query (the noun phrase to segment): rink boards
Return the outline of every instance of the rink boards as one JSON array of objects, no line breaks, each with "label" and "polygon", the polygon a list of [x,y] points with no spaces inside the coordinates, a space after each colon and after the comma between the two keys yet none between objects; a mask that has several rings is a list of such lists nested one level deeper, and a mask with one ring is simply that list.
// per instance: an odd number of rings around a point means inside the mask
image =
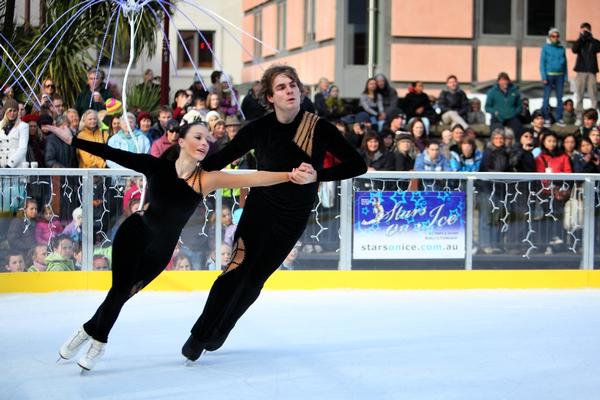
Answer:
[{"label": "rink boards", "polygon": [[[264,288],[274,290],[348,289],[418,290],[469,289],[553,289],[600,288],[600,270],[481,270],[469,271],[458,271],[276,271],[266,284]],[[111,285],[111,272],[40,272],[38,273],[0,273],[0,293],[17,292],[46,292],[66,290],[107,290]],[[212,271],[165,271],[145,290],[172,291],[209,290],[219,273]]]}]

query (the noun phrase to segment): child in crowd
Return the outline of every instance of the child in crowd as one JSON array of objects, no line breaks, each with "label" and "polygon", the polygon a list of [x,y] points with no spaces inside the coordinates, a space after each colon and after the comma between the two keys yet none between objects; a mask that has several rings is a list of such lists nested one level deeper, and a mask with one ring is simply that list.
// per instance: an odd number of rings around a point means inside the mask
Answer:
[{"label": "child in crowd", "polygon": [[48,254],[47,250],[47,246],[43,244],[40,244],[31,249],[28,254],[28,259],[31,260],[31,266],[27,270],[27,272],[42,272],[46,271],[47,267],[45,260]]},{"label": "child in crowd", "polygon": [[43,244],[48,245],[51,239],[62,232],[63,228],[59,220],[58,216],[55,215],[50,205],[45,205],[43,209],[42,218],[39,218],[36,224],[35,233],[36,242],[39,244]]},{"label": "child in crowd", "polygon": [[25,264],[23,256],[21,253],[12,251],[7,254],[6,259],[5,270],[9,272],[24,272],[25,268]]},{"label": "child in crowd", "polygon": [[75,265],[73,257],[73,240],[68,235],[59,235],[54,238],[54,243],[53,245],[54,251],[46,257],[45,261],[47,265],[47,271],[75,271]]}]

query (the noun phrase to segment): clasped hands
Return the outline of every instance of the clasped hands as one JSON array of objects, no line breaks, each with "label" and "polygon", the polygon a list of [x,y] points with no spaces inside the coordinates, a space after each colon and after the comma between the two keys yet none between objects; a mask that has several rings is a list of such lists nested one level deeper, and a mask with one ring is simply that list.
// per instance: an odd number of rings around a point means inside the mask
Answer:
[{"label": "clasped hands", "polygon": [[302,185],[311,183],[316,182],[317,178],[317,171],[313,168],[311,164],[305,163],[301,163],[299,167],[295,168],[289,173],[290,181],[293,183]]}]

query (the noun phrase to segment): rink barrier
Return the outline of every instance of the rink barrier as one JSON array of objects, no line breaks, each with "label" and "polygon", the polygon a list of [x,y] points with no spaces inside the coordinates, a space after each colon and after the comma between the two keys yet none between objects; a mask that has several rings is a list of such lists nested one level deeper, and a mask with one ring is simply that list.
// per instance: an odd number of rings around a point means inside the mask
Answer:
[{"label": "rink barrier", "polygon": [[[600,270],[483,270],[469,271],[460,270],[456,271],[276,271],[266,284],[265,290],[308,290],[331,289],[393,290],[448,290],[481,289],[581,289],[600,288]],[[111,283],[111,272],[83,272],[60,272],[6,273],[0,274],[0,293],[31,292],[47,292],[73,290],[108,290]],[[167,271],[162,274],[144,290],[155,291],[180,291],[209,290],[219,273],[214,271]]]},{"label": "rink barrier", "polygon": [[[581,260],[578,267],[582,270],[593,270],[595,255],[595,211],[600,208],[600,175],[582,174],[549,173],[543,174],[538,173],[456,172],[435,172],[413,171],[404,172],[390,171],[377,171],[367,173],[358,177],[340,182],[340,231],[338,255],[336,261],[338,270],[343,271],[353,270],[352,238],[353,232],[353,196],[355,179],[378,179],[389,180],[434,179],[460,181],[465,184],[466,201],[468,206],[465,218],[465,231],[466,237],[465,254],[463,262],[465,270],[477,269],[473,266],[474,244],[474,197],[476,181],[520,181],[559,180],[579,182],[583,189],[583,218],[581,244]],[[28,169],[16,168],[14,169],[4,169],[0,177],[8,177],[33,178],[43,176],[70,176],[79,178],[83,213],[82,238],[82,270],[91,271],[94,251],[94,228],[93,207],[94,191],[93,187],[94,177],[111,178],[142,176],[138,173],[124,169]],[[215,198],[215,213],[220,214],[222,202],[222,190],[217,190]],[[221,240],[221,224],[216,224],[214,248],[220,248]],[[220,252],[216,252],[215,263],[220,266]],[[249,170],[231,170],[230,173],[247,173]],[[494,268],[503,268],[500,265]]]}]

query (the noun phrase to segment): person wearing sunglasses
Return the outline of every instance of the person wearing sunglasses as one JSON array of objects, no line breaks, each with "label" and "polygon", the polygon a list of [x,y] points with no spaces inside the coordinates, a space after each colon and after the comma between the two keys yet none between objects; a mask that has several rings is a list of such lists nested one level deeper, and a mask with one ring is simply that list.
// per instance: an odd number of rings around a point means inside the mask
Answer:
[{"label": "person wearing sunglasses", "polygon": [[[542,49],[540,64],[540,69],[542,81],[544,85],[544,90],[542,110],[546,126],[549,127],[552,121],[549,104],[549,100],[552,89],[555,90],[558,105],[562,105],[562,99],[564,83],[567,76],[567,62],[565,53],[565,49],[560,41],[560,31],[556,28],[550,28],[546,42]],[[564,126],[563,117],[563,110],[561,106],[556,107],[556,120],[559,125]]]}]

